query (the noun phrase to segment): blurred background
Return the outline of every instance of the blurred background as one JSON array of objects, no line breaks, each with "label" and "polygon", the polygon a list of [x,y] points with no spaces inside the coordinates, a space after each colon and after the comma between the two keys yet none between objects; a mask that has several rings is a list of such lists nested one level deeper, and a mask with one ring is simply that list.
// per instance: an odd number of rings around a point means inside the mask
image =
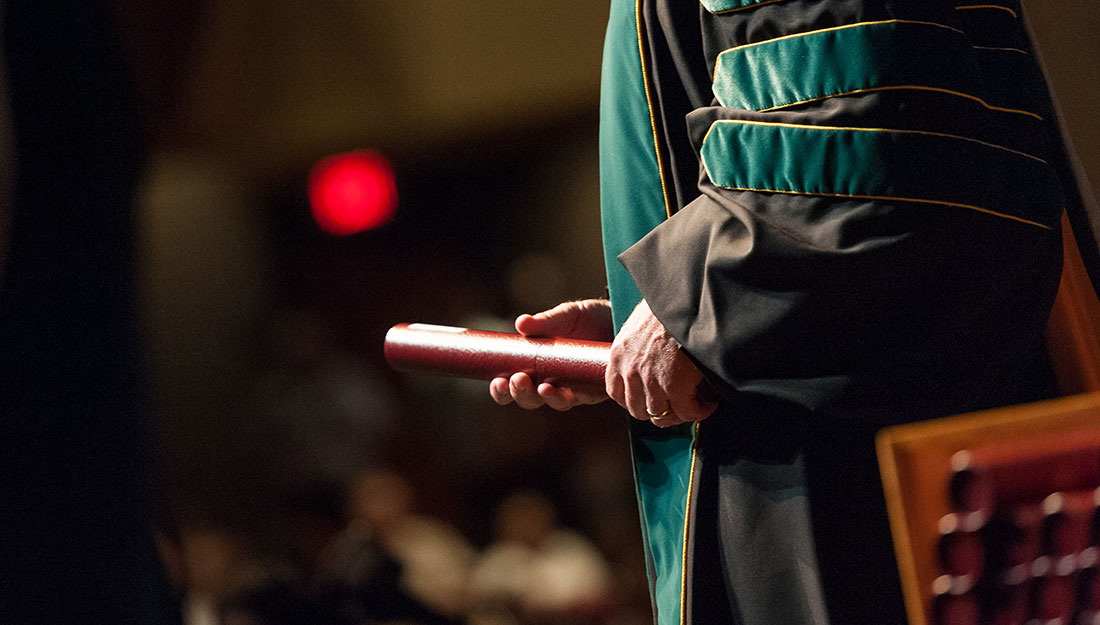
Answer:
[{"label": "blurred background", "polygon": [[[213,558],[210,535],[230,545],[223,570],[190,584],[222,595],[240,565],[273,557],[299,561],[325,531],[346,523],[344,497],[367,474],[399,475],[420,513],[447,523],[478,553],[499,537],[498,507],[520,490],[545,497],[558,521],[598,543],[602,567],[620,566],[615,592],[645,618],[644,571],[622,416],[602,406],[564,415],[497,407],[482,383],[397,375],[383,365],[381,347],[386,328],[403,320],[507,330],[518,312],[540,310],[568,297],[598,296],[604,289],[599,227],[596,121],[605,3],[437,3],[320,1],[115,2],[152,145],[138,205],[141,306],[166,491],[189,558]],[[326,233],[311,213],[307,186],[311,170],[325,157],[367,149],[391,165],[397,197],[394,220],[374,230],[341,237]],[[456,608],[434,606],[455,617]]]},{"label": "blurred background", "polygon": [[[144,155],[134,201],[135,281],[144,380],[161,498],[161,547],[192,623],[217,623],[217,606],[254,606],[265,591],[292,597],[299,582],[368,560],[430,615],[477,623],[648,623],[650,616],[623,414],[605,405],[563,414],[495,406],[484,384],[394,373],[382,362],[382,338],[392,324],[408,321],[508,330],[514,317],[571,298],[599,296],[604,288],[598,214],[597,121],[600,57],[608,3],[591,1],[416,3],[393,0],[113,0],[107,3],[143,132]],[[1079,153],[1094,181],[1100,183],[1100,18],[1086,1],[1032,2],[1026,4]],[[382,184],[381,210],[394,208],[391,220],[365,232],[334,234],[329,218],[311,213],[309,182],[323,180],[316,167],[348,152],[393,180]],[[354,549],[370,547],[374,561]]]}]

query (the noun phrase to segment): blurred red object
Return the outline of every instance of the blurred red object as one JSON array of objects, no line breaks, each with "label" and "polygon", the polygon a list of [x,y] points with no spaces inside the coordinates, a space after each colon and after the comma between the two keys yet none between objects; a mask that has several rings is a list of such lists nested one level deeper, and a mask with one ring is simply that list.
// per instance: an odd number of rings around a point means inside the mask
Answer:
[{"label": "blurred red object", "polygon": [[377,228],[389,222],[395,216],[397,204],[397,191],[392,167],[385,157],[375,152],[361,150],[327,157],[316,164],[310,174],[308,188],[312,214],[318,225],[325,231],[333,235],[344,236]]}]

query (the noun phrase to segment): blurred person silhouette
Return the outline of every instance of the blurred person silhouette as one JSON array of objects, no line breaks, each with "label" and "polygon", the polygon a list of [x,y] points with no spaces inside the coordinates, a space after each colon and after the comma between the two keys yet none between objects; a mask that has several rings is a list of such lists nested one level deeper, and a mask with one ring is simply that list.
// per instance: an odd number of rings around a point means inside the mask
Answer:
[{"label": "blurred person silhouette", "polygon": [[311,595],[315,600],[322,621],[336,625],[369,625],[395,623],[415,625],[454,625],[459,622],[433,611],[407,592],[401,585],[401,566],[364,532],[351,528],[336,544],[311,581]]},{"label": "blurred person silhouette", "polygon": [[480,623],[479,615],[486,615],[486,622],[499,622],[501,610],[510,612],[518,623],[579,624],[604,622],[612,605],[612,582],[610,568],[602,555],[586,537],[558,524],[554,505],[545,495],[534,491],[518,491],[505,498],[496,509],[494,540],[484,551],[472,573],[470,587],[472,606],[471,623]]},{"label": "blurred person silhouette", "polygon": [[133,192],[141,167],[141,133],[128,79],[105,5],[84,0],[4,0],[0,5],[2,20],[1,142],[4,171],[0,223],[0,471],[5,478],[0,515],[0,621],[7,623],[180,623],[180,611],[159,561],[154,535],[157,484],[146,421],[134,306]]},{"label": "blurred person silhouette", "polygon": [[220,603],[218,613],[219,625],[325,625],[319,610],[308,594],[305,583],[292,569],[272,564],[256,566],[239,580]]},{"label": "blurred person silhouette", "polygon": [[282,555],[307,577],[312,577],[331,555],[337,542],[347,526],[346,499],[343,485],[324,482],[308,485],[291,494],[276,513],[286,523],[286,530],[281,533]]},{"label": "blurred person silhouette", "polygon": [[262,447],[261,456],[271,474],[287,482],[290,489],[302,489],[318,483],[344,484],[383,454],[386,443],[396,430],[394,421],[400,407],[389,384],[375,367],[343,346],[330,320],[317,310],[278,310],[269,322],[267,361],[252,392],[261,418],[250,423],[253,442]]},{"label": "blurred person silhouette", "polygon": [[222,527],[212,526],[196,526],[182,529],[178,541],[178,553],[166,561],[173,566],[168,569],[176,575],[183,594],[183,611],[184,625],[219,625],[219,607],[240,579],[252,572],[249,566],[251,556],[241,535]]},{"label": "blurred person silhouette", "polygon": [[398,472],[383,469],[364,472],[351,486],[349,500],[350,534],[366,534],[401,567],[400,584],[404,590],[433,610],[452,617],[459,617],[467,607],[466,587],[469,574],[477,553],[460,531],[441,519],[416,512],[416,496],[412,485]]}]

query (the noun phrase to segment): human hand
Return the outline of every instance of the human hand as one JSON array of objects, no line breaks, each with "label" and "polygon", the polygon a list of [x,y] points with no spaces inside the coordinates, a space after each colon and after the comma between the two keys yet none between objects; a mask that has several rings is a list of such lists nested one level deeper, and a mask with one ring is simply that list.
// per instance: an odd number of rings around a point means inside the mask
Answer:
[{"label": "human hand", "polygon": [[[607,300],[590,299],[563,303],[549,310],[532,315],[523,314],[516,319],[515,326],[520,334],[533,337],[560,337],[611,342],[614,334],[610,304]],[[607,394],[561,387],[546,383],[536,384],[528,374],[519,371],[508,378],[499,377],[490,381],[490,394],[498,404],[505,405],[514,402],[524,409],[533,409],[546,405],[556,410],[567,410],[578,405],[598,403],[607,399]]]},{"label": "human hand", "polygon": [[714,412],[717,402],[700,398],[697,392],[703,380],[702,373],[681,350],[678,342],[671,337],[643,299],[623,325],[613,343],[605,380],[607,392],[611,398],[629,411],[635,419],[648,420],[659,427],[666,427],[686,422],[702,420]]}]

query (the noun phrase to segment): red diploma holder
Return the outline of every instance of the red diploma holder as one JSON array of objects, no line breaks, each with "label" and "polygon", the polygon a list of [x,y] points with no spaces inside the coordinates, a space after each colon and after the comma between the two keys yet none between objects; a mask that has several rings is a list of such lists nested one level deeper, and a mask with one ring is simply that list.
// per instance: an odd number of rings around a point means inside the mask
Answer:
[{"label": "red diploma holder", "polygon": [[384,346],[385,359],[394,369],[417,371],[483,380],[509,376],[517,372],[526,372],[537,383],[546,382],[573,389],[602,391],[611,343],[559,338],[531,338],[516,334],[414,323],[396,325],[388,331]]},{"label": "red diploma holder", "polygon": [[1060,288],[1048,328],[1048,345],[1063,398],[884,429],[878,436],[878,456],[910,625],[1100,625],[1100,391],[1100,313],[1100,308],[1068,226],[1063,219],[1065,262]]}]

